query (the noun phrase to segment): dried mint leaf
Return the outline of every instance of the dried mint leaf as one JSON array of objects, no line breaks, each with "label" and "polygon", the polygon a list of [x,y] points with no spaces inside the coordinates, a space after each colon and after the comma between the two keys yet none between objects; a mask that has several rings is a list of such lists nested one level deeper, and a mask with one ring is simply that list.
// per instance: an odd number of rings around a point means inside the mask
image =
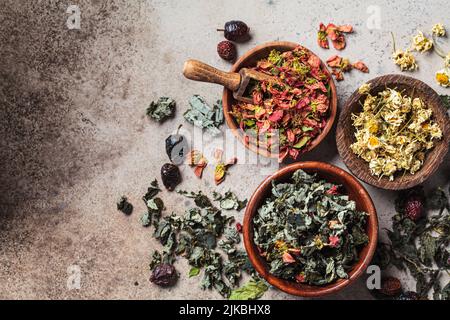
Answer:
[{"label": "dried mint leaf", "polygon": [[122,196],[117,204],[117,209],[127,215],[129,215],[131,214],[133,210],[133,206],[132,204],[128,202],[127,197],[123,196]]},{"label": "dried mint leaf", "polygon": [[190,123],[200,128],[205,129],[213,135],[216,135],[220,133],[218,127],[222,124],[224,120],[222,103],[220,99],[214,104],[212,108],[207,104],[204,98],[198,95],[193,95],[189,101],[190,108],[184,113],[184,118]]},{"label": "dried mint leaf", "polygon": [[214,200],[219,202],[219,205],[221,209],[226,210],[233,210],[240,211],[247,206],[247,199],[240,201],[234,193],[230,191],[228,191],[223,195],[222,195],[216,192],[213,193],[213,198]]},{"label": "dried mint leaf", "polygon": [[160,97],[156,102],[152,101],[150,105],[147,109],[146,114],[151,118],[158,122],[162,122],[166,120],[168,118],[173,116],[175,110],[176,104],[175,100],[172,99],[168,97]]},{"label": "dried mint leaf", "polygon": [[[204,273],[200,288],[216,290],[226,298],[230,295],[232,288],[238,285],[242,272],[246,272],[250,275],[255,276],[255,272],[247,256],[245,251],[239,249],[235,246],[240,242],[240,234],[229,224],[235,219],[231,216],[223,215],[221,210],[215,207],[209,198],[201,192],[177,191],[182,195],[194,199],[195,206],[186,209],[185,214],[181,216],[174,214],[161,218],[155,225],[154,237],[163,245],[164,250],[162,256],[159,252],[155,252],[151,263],[152,270],[162,264],[172,264],[177,256],[182,256],[187,259],[191,268],[189,276],[197,276],[202,268]],[[218,251],[216,247],[218,242],[225,255]]]}]

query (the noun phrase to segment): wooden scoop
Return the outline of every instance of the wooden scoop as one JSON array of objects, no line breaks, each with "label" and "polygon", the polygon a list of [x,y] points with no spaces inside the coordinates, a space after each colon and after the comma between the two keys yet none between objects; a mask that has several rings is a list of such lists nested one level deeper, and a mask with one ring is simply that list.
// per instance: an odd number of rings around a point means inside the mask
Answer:
[{"label": "wooden scoop", "polygon": [[224,72],[197,60],[187,60],[184,65],[183,74],[186,78],[197,81],[220,84],[231,90],[235,99],[241,101],[249,103],[253,102],[253,98],[243,96],[251,80],[261,81],[265,80],[273,82],[279,82],[278,78],[259,72],[245,68],[240,69],[239,73],[231,72]]}]

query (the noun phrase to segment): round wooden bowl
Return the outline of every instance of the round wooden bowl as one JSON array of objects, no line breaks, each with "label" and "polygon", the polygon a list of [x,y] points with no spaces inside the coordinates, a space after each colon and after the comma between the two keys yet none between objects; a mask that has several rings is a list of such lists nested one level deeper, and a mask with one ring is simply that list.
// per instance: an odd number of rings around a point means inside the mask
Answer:
[{"label": "round wooden bowl", "polygon": [[392,182],[386,177],[379,178],[375,176],[371,175],[368,163],[357,155],[350,149],[350,145],[355,141],[354,134],[355,130],[352,124],[351,114],[361,112],[360,102],[363,102],[366,96],[360,94],[357,89],[347,101],[340,115],[337,126],[336,139],[338,151],[343,161],[351,172],[360,179],[371,185],[384,189],[396,190],[407,189],[422,183],[436,171],[448,152],[448,148],[450,139],[450,123],[441,99],[437,93],[430,87],[422,81],[407,76],[391,74],[379,77],[369,81],[371,88],[370,94],[374,95],[386,88],[396,88],[403,91],[407,94],[421,98],[427,106],[433,110],[433,120],[437,122],[442,131],[443,135],[442,139],[436,142],[434,148],[427,152],[425,161],[421,169],[413,175],[409,173],[404,174],[400,172]]},{"label": "round wooden bowl", "polygon": [[[298,162],[287,166],[265,179],[258,187],[250,199],[245,212],[243,227],[243,235],[245,247],[251,262],[256,270],[267,282],[281,290],[290,294],[305,297],[318,297],[330,294],[335,293],[354,282],[364,271],[368,266],[371,261],[376,248],[378,235],[378,221],[375,207],[368,193],[357,179],[343,170],[333,165],[321,162]],[[318,177],[335,184],[341,185],[351,200],[355,201],[357,210],[364,211],[369,214],[366,230],[370,242],[359,252],[360,259],[349,273],[349,279],[340,279],[330,284],[322,286],[307,285],[285,280],[277,277],[269,273],[269,268],[264,258],[260,256],[257,247],[254,242],[253,222],[253,218],[257,213],[258,209],[263,205],[265,200],[271,193],[272,181],[283,182],[289,181],[293,173],[300,168],[308,173],[317,173]]]},{"label": "round wooden bowl", "polygon": [[[257,61],[268,57],[271,51],[275,49],[281,52],[289,51],[295,49],[299,44],[293,42],[279,41],[269,42],[258,46],[252,49],[239,58],[231,68],[230,72],[239,72],[240,69],[245,67],[250,68],[256,66]],[[244,139],[244,135],[238,124],[229,112],[232,110],[232,105],[236,102],[233,96],[233,92],[225,87],[222,100],[225,119],[228,126],[232,131],[235,137],[249,149],[256,153],[266,157],[277,158],[280,156],[276,153],[271,153],[264,149],[250,143],[246,143]],[[322,62],[323,69],[330,77],[330,84],[331,92],[329,112],[329,117],[326,125],[322,132],[313,140],[311,142],[308,149],[299,155],[299,158],[305,152],[309,151],[316,147],[324,139],[331,129],[335,120],[337,111],[337,96],[335,84],[331,75],[325,64]],[[314,54],[311,50],[310,52]]]}]

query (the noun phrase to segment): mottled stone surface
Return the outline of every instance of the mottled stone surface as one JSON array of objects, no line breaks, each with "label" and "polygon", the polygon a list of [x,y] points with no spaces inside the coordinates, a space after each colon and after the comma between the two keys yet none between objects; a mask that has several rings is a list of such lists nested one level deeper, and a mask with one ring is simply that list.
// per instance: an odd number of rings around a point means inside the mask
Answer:
[{"label": "mottled stone surface", "polygon": [[[214,51],[222,36],[214,30],[230,19],[244,19],[252,29],[252,40],[237,47],[240,54],[258,44],[277,39],[300,42],[325,59],[336,52],[318,49],[316,42],[316,30],[319,22],[349,23],[355,25],[356,33],[347,37],[349,46],[341,55],[365,61],[371,70],[370,75],[352,71],[338,86],[340,106],[362,82],[379,75],[399,72],[389,59],[391,50],[389,31],[395,31],[398,46],[407,47],[410,35],[418,29],[428,31],[434,22],[442,22],[449,27],[449,1],[373,1],[369,4],[353,1],[269,1],[105,1],[24,1],[4,0],[0,12],[0,132],[1,136],[0,207],[0,298],[37,298],[41,299],[114,298],[161,299],[182,298],[204,299],[219,298],[219,294],[198,289],[198,278],[187,278],[188,265],[180,259],[175,266],[182,273],[178,286],[164,291],[149,283],[148,263],[151,250],[160,246],[152,238],[151,231],[140,226],[139,217],[145,209],[141,199],[149,182],[159,174],[160,166],[167,161],[162,140],[180,124],[189,97],[197,92],[213,103],[221,94],[221,87],[186,81],[181,74],[183,62],[189,58],[196,58],[226,70],[231,66],[220,59]],[[264,177],[256,166],[239,165],[232,169],[226,181],[218,190],[232,189],[243,197],[248,197]],[[173,97],[179,103],[176,118],[159,125],[145,118],[145,109],[149,102],[162,95]],[[433,53],[418,56],[420,69],[412,75],[428,83],[440,93],[449,92],[433,83],[434,71],[441,68],[442,60]],[[378,210],[381,230],[390,224],[394,193],[368,187]],[[337,155],[333,132],[327,140],[304,158],[331,162],[343,167]],[[189,168],[182,168],[184,178],[183,189],[212,191],[212,170],[199,182]],[[330,298],[337,299],[370,298],[361,279],[357,284]],[[73,2],[81,7],[81,30],[68,30],[66,9]],[[447,157],[441,168],[425,185],[431,187],[448,183],[450,165]],[[120,194],[126,194],[135,206],[134,213],[128,217],[116,211],[115,203]],[[67,288],[68,270],[75,265],[81,269],[81,289],[72,291]],[[168,211],[182,212],[186,204],[178,195],[163,193]],[[380,9],[380,28],[368,29],[367,24],[370,13]],[[293,298],[272,288],[264,298],[289,299]],[[450,44],[446,37],[442,42],[448,51]],[[192,130],[191,125],[185,124],[186,130]],[[242,212],[235,216],[242,220]]]}]

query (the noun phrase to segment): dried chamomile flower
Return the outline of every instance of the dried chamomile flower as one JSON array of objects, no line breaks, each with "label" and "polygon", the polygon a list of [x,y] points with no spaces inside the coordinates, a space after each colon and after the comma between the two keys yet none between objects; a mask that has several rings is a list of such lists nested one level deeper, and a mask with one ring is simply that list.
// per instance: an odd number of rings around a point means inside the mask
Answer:
[{"label": "dried chamomile flower", "polygon": [[433,41],[428,38],[420,31],[418,31],[418,34],[413,37],[412,48],[417,51],[422,53],[427,51],[431,49],[433,46]]},{"label": "dried chamomile flower", "polygon": [[413,174],[421,168],[425,159],[425,153],[434,147],[435,140],[441,139],[442,132],[437,123],[432,120],[432,109],[428,108],[420,98],[413,98],[393,89],[387,89],[374,96],[368,94],[363,104],[363,111],[358,114],[352,114],[353,125],[355,129],[355,141],[350,147],[352,151],[368,163],[371,173],[380,178],[384,176],[392,180],[399,170]]},{"label": "dried chamomile flower", "polygon": [[401,50],[397,50],[393,53],[392,58],[394,62],[394,63],[400,67],[401,71],[412,71],[417,69],[418,67],[414,55],[407,50],[405,51]]},{"label": "dried chamomile flower", "polygon": [[443,24],[442,23],[438,23],[434,25],[433,25],[432,29],[432,33],[435,35],[439,37],[444,37],[446,33],[446,30]]},{"label": "dried chamomile flower", "polygon": [[359,87],[358,92],[361,94],[369,94],[371,89],[371,87],[370,83],[365,83]]},{"label": "dried chamomile flower", "polygon": [[441,86],[445,87],[449,87],[450,85],[450,67],[446,67],[446,68],[440,70],[436,72],[435,77],[437,83]]}]

